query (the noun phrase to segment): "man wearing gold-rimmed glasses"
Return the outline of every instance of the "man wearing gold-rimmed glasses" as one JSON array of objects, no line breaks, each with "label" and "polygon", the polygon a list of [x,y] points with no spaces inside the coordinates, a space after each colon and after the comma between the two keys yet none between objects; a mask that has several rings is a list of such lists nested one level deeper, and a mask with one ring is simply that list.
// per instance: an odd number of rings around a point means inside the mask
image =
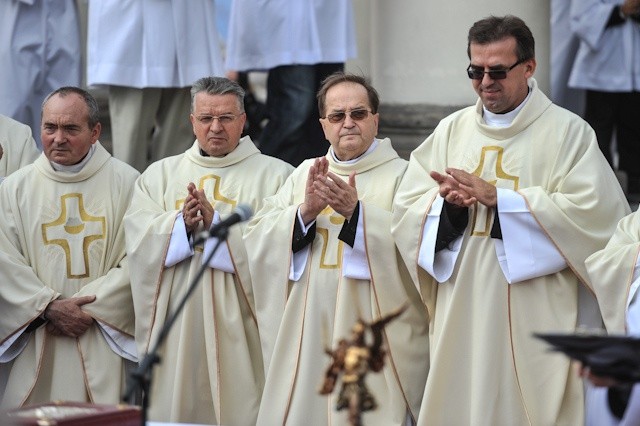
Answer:
[{"label": "man wearing gold-rimmed glasses", "polygon": [[324,81],[317,95],[322,127],[330,146],[326,156],[304,161],[292,174],[276,195],[265,200],[265,205],[250,224],[245,236],[255,290],[257,314],[267,375],[258,424],[304,424],[310,419],[313,424],[348,424],[348,414],[336,407],[336,395],[329,400],[318,392],[324,376],[324,366],[330,361],[325,352],[325,345],[335,347],[343,337],[350,335],[353,324],[359,319],[369,321],[384,315],[408,301],[410,307],[385,331],[389,357],[382,373],[367,376],[367,386],[380,404],[377,409],[363,414],[363,423],[369,425],[403,425],[415,421],[428,369],[428,341],[425,311],[405,269],[401,265],[390,233],[391,201],[408,162],[399,157],[388,138],[377,139],[379,98],[376,91],[364,77],[336,72]]},{"label": "man wearing gold-rimmed glasses", "polygon": [[[261,154],[248,136],[241,139],[245,118],[243,103],[244,90],[236,83],[221,77],[205,77],[193,83],[191,121],[197,139],[185,153],[155,162],[141,176],[136,185],[131,206],[125,219],[128,252],[135,266],[132,270],[132,284],[136,316],[136,339],[141,355],[152,348],[169,311],[174,312],[184,293],[217,242],[214,237],[193,246],[195,236],[210,229],[240,204],[248,204],[254,211],[261,207],[263,198],[276,192],[293,168],[288,163]],[[251,425],[255,423],[264,378],[261,353],[253,303],[253,292],[242,235],[243,224],[230,229],[228,237],[211,259],[201,280],[174,324],[160,352],[162,360],[153,372],[149,416],[151,420],[208,424]]]}]

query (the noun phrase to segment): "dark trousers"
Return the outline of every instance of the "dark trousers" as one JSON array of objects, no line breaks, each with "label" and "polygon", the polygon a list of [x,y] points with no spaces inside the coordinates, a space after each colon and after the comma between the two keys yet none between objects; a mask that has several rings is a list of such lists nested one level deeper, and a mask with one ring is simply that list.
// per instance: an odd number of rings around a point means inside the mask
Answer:
[{"label": "dark trousers", "polygon": [[640,92],[604,92],[588,90],[586,94],[586,103],[585,120],[594,128],[600,148],[609,163],[613,166],[612,153],[612,137],[615,129],[616,134],[618,161],[618,169],[626,173],[629,181],[629,192],[635,193],[640,192]]},{"label": "dark trousers", "polygon": [[269,70],[267,81],[267,111],[268,121],[260,137],[259,146],[262,153],[279,158],[295,166],[299,165],[303,160],[325,155],[329,146],[319,122],[319,113],[317,105],[316,94],[323,80],[332,73],[344,69],[344,63],[328,63],[326,64],[280,66]]}]

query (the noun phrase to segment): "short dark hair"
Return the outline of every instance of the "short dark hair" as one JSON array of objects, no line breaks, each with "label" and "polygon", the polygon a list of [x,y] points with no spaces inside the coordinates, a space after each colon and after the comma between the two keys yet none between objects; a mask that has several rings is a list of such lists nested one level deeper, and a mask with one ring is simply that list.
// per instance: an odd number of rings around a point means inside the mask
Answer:
[{"label": "short dark hair", "polygon": [[58,95],[61,97],[65,97],[70,94],[77,94],[83,99],[88,108],[88,124],[90,129],[92,129],[100,122],[99,115],[99,107],[95,98],[87,91],[78,87],[72,86],[64,86],[54,91],[47,95],[42,104],[41,111],[41,116],[45,105],[53,96]]},{"label": "short dark hair", "polygon": [[341,71],[337,71],[324,79],[317,94],[318,106],[321,118],[324,118],[326,114],[325,108],[326,108],[325,104],[327,91],[332,87],[340,83],[352,83],[362,85],[366,90],[372,114],[376,114],[379,107],[379,97],[377,92],[374,87],[370,84],[369,80],[365,77]]},{"label": "short dark hair", "polygon": [[524,61],[535,57],[535,41],[531,31],[522,19],[512,15],[507,15],[503,17],[490,16],[474,23],[470,29],[468,35],[467,55],[471,58],[470,51],[470,45],[474,43],[482,45],[502,40],[508,37],[514,37],[517,43],[516,54],[519,61]]},{"label": "short dark hair", "polygon": [[239,110],[244,113],[244,100],[245,92],[243,88],[236,82],[224,77],[203,77],[194,82],[191,88],[191,113],[194,109],[194,103],[196,94],[204,92],[210,95],[221,95],[232,94],[237,97]]}]

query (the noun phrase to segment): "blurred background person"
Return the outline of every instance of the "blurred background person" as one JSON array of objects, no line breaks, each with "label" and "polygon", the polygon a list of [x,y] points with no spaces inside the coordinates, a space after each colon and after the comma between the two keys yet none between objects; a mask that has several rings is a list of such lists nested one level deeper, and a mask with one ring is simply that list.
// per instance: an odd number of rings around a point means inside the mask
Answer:
[{"label": "blurred background person", "polygon": [[266,109],[268,121],[260,137],[259,146],[262,153],[282,159],[296,166],[306,159],[325,155],[329,146],[318,120],[319,114],[315,96],[323,80],[334,72],[343,70],[345,61],[356,56],[355,27],[351,0],[298,1],[280,0],[257,2],[250,0],[234,0],[231,9],[227,49],[226,66],[228,70],[239,71],[268,70]]},{"label": "blurred background person", "polygon": [[570,13],[571,29],[580,40],[580,44],[569,79],[570,88],[586,89],[586,103],[584,113],[585,120],[594,128],[600,148],[610,165],[615,168],[616,164],[612,141],[616,140],[617,152],[617,169],[626,175],[627,186],[626,190],[627,196],[638,197],[640,193],[640,169],[636,166],[640,160],[640,121],[637,116],[640,109],[640,0],[585,0],[572,0]]},{"label": "blurred background person", "polygon": [[76,0],[2,0],[0,4],[0,61],[2,67],[0,73],[0,113],[30,126],[36,144],[41,148],[40,135],[40,114],[42,102],[48,94],[59,87],[68,85],[79,86],[81,81],[81,57],[80,28]]},{"label": "blurred background person", "polygon": [[215,0],[208,0],[100,0],[90,1],[88,12],[87,85],[107,85],[114,156],[143,171],[149,163],[166,157],[183,153],[193,142],[194,136],[188,119],[190,112],[190,84],[204,75],[224,75],[221,44],[216,26]]}]

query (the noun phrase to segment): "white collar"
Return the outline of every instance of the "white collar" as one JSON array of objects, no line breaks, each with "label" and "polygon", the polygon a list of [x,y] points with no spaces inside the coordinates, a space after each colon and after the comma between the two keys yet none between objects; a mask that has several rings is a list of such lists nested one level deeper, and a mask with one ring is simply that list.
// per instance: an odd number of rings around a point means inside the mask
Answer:
[{"label": "white collar", "polygon": [[67,166],[68,165],[63,165],[50,161],[52,168],[56,171],[60,172],[73,173],[77,173],[82,170],[89,161],[93,155],[96,149],[96,145],[92,144],[88,152],[82,160],[82,161],[76,164]]},{"label": "white collar", "polygon": [[506,113],[500,114],[493,113],[489,111],[483,106],[483,117],[487,125],[491,127],[503,128],[504,127],[509,127],[518,114],[522,109],[530,97],[532,92],[530,87],[528,93],[524,100],[515,109],[511,111]]},{"label": "white collar", "polygon": [[329,151],[333,159],[336,163],[345,165],[348,164],[353,164],[357,162],[361,159],[370,154],[379,144],[379,140],[375,137],[373,142],[367,150],[361,155],[355,158],[350,160],[342,161],[337,158],[333,149],[333,147],[330,147]]}]

